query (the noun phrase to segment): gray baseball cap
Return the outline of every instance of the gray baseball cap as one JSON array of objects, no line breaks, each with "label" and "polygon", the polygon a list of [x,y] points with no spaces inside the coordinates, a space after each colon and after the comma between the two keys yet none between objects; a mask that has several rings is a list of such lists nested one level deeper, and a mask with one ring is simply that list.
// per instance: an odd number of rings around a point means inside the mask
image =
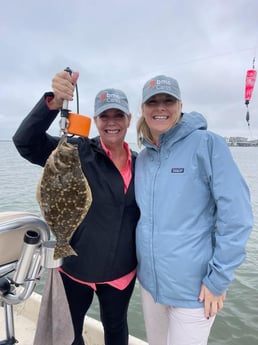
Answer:
[{"label": "gray baseball cap", "polygon": [[130,112],[129,109],[128,101],[126,95],[121,90],[110,88],[112,89],[107,89],[99,91],[95,98],[94,115],[97,116],[101,114],[103,112],[109,109],[118,109],[129,115]]},{"label": "gray baseball cap", "polygon": [[181,101],[181,94],[178,82],[174,79],[170,77],[164,75],[160,75],[151,79],[146,82],[143,88],[143,92],[142,103],[144,103],[151,97],[157,94],[165,93],[170,95]]}]

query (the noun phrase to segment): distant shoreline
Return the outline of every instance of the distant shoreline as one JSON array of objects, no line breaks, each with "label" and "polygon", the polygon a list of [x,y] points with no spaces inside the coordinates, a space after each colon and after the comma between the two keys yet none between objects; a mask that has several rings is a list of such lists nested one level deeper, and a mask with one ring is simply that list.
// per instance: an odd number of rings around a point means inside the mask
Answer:
[{"label": "distant shoreline", "polygon": [[[227,142],[227,145],[230,147],[258,147],[258,140],[255,140],[255,142]],[[0,142],[12,142],[12,139],[0,139]],[[137,145],[136,143],[131,143],[129,144],[133,144]]]},{"label": "distant shoreline", "polygon": [[228,146],[231,147],[258,147],[258,143],[252,143],[240,142],[238,143],[228,143]]}]

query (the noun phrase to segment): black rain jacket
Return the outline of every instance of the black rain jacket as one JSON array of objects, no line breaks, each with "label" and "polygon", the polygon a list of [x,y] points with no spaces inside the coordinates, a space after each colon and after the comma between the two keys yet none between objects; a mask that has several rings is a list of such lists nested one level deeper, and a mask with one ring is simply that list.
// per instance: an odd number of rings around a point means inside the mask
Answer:
[{"label": "black rain jacket", "polygon": [[[134,187],[134,170],[136,153],[132,151],[132,178],[128,190],[125,194],[123,179],[120,173],[101,147],[99,137],[91,139],[80,137],[68,138],[68,142],[78,145],[79,154],[83,171],[91,188],[93,200],[90,208],[86,216],[74,234],[71,240],[71,245],[78,255],[64,258],[63,267],[64,271],[78,279],[90,282],[100,282],[114,280],[132,271],[137,265],[135,245],[135,228],[140,214],[135,200]],[[44,166],[49,155],[57,145],[59,138],[51,136],[46,132],[58,114],[58,110],[49,110],[45,101],[46,97],[54,95],[51,93],[46,93],[23,121],[13,137],[13,141],[21,156],[35,164]]]}]

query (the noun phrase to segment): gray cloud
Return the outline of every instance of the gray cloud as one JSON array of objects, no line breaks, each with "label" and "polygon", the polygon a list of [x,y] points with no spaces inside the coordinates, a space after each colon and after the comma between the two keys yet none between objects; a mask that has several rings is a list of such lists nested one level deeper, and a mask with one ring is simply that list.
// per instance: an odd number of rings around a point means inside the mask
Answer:
[{"label": "gray cloud", "polygon": [[[250,103],[251,125],[252,132],[248,130],[245,118],[244,91],[246,70],[252,67],[252,60],[257,52],[258,38],[258,0],[180,0],[162,0],[158,2],[153,0],[107,1],[80,0],[74,1],[62,0],[38,2],[30,0],[21,1],[13,0],[4,4],[0,14],[0,35],[1,57],[0,73],[2,82],[0,98],[0,139],[10,139],[19,124],[44,92],[51,89],[51,80],[55,73],[68,66],[80,72],[79,86],[80,112],[92,116],[94,97],[99,90],[106,87],[117,87],[123,89],[128,95],[134,119],[128,134],[128,141],[135,141],[135,125],[141,102],[141,89],[146,80],[158,74],[167,74],[178,79],[182,90],[185,111],[200,111],[208,118],[209,129],[225,136],[234,136],[238,135],[258,137],[258,80]],[[52,133],[58,134],[58,121],[51,128]],[[93,125],[92,134],[96,133]]]}]

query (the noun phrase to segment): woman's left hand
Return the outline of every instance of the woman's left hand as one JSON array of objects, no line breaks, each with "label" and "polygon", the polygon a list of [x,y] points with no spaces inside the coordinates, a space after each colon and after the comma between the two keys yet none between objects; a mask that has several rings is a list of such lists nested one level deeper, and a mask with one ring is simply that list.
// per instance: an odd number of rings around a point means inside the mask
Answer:
[{"label": "woman's left hand", "polygon": [[218,296],[214,295],[205,285],[202,285],[199,297],[199,301],[204,303],[204,309],[205,317],[208,318],[216,315],[218,311],[222,309],[223,307],[223,303],[225,299],[226,293],[224,293]]}]

